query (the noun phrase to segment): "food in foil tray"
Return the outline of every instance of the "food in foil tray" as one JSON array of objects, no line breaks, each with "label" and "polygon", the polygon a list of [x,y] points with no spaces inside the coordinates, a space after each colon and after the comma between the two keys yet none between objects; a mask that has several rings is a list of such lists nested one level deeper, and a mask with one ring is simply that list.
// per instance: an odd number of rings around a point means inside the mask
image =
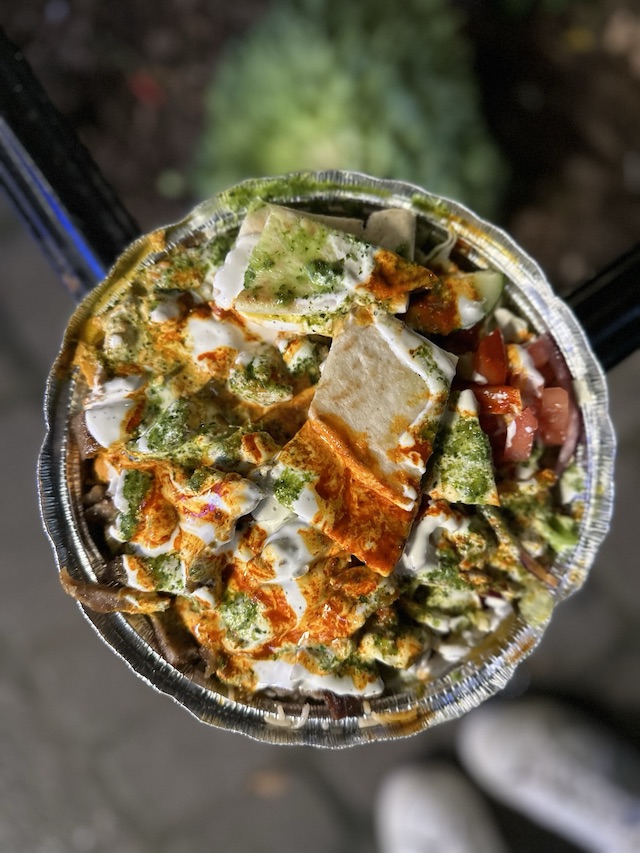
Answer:
[{"label": "food in foil tray", "polygon": [[582,474],[575,455],[581,424],[568,370],[551,337],[538,334],[505,297],[502,272],[472,268],[451,234],[434,241],[408,209],[381,209],[360,218],[333,217],[257,201],[231,239],[199,232],[160,250],[132,276],[106,291],[80,333],[73,361],[88,391],[72,429],[84,462],[84,515],[107,566],[96,584],[61,575],[66,591],[92,610],[140,615],[152,624],[157,644],[170,663],[247,695],[262,690],[371,697],[434,679],[461,661],[516,615],[536,627],[549,618],[558,581],[553,562],[577,542]]}]

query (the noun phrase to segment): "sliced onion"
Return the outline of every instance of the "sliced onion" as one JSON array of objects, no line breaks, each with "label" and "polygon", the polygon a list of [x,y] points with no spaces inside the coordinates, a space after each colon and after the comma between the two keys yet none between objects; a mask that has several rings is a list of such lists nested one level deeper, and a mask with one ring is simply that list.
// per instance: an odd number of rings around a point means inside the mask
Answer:
[{"label": "sliced onion", "polygon": [[582,425],[580,413],[573,396],[573,381],[565,360],[549,333],[546,333],[540,337],[548,344],[549,358],[549,363],[559,386],[567,390],[569,397],[569,420],[566,437],[561,447],[555,469],[555,473],[560,475],[566,468],[574,454],[581,435]]},{"label": "sliced onion", "polygon": [[558,584],[558,579],[554,576],[544,567],[532,557],[521,546],[519,553],[520,559],[524,568],[536,577],[546,583],[546,584],[555,588]]},{"label": "sliced onion", "polygon": [[575,452],[580,437],[582,424],[580,414],[570,394],[569,399],[569,419],[565,441],[562,445],[559,453],[555,468],[555,473],[560,476],[571,460]]},{"label": "sliced onion", "polygon": [[548,362],[559,386],[568,391],[571,396],[572,390],[572,378],[565,360],[552,337],[547,332],[540,338],[548,344],[548,351],[549,355]]}]

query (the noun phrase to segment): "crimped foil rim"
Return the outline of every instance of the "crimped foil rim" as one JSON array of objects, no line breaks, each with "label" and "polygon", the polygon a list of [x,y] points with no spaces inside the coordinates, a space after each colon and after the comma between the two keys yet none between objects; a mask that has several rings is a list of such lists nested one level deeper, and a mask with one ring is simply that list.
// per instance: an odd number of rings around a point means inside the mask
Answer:
[{"label": "crimped foil rim", "polygon": [[[45,407],[47,431],[39,461],[40,506],[45,528],[54,549],[59,569],[66,567],[73,577],[94,580],[96,561],[101,559],[80,519],[70,484],[74,470],[74,450],[69,440],[69,417],[77,395],[76,380],[68,370],[77,330],[116,281],[130,276],[139,264],[151,260],[164,240],[168,246],[203,228],[219,234],[239,225],[248,201],[255,197],[286,204],[336,201],[409,208],[437,228],[451,227],[468,246],[470,257],[482,259],[506,274],[508,295],[538,331],[550,331],[587,398],[581,406],[584,427],[587,476],[579,544],[554,567],[561,581],[555,595],[558,603],[581,587],[608,528],[612,510],[615,439],[609,415],[605,377],[573,312],[552,291],[539,266],[502,230],[488,223],[462,205],[407,183],[377,179],[360,173],[333,171],[295,173],[275,178],[248,180],[200,204],[184,220],[136,240],[118,260],[105,281],[83,301],[73,316],[47,384]],[[516,619],[508,628],[498,651],[482,650],[419,690],[370,700],[362,714],[337,720],[315,705],[307,717],[304,699],[271,699],[262,696],[242,703],[195,682],[165,661],[121,614],[99,614],[80,608],[100,637],[148,684],[169,696],[206,723],[271,743],[337,748],[411,735],[444,721],[457,718],[504,688],[518,665],[538,645],[546,626],[533,628]]]}]

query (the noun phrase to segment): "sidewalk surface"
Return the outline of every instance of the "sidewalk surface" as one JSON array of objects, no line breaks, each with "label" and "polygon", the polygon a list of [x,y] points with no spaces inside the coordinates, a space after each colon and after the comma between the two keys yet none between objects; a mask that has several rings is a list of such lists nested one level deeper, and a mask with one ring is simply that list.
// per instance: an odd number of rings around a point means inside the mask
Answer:
[{"label": "sidewalk surface", "polygon": [[[70,853],[89,850],[110,853],[194,853],[204,851],[279,853],[302,849],[309,853],[364,853],[376,850],[372,818],[375,792],[388,769],[450,750],[457,724],[446,724],[414,738],[335,752],[269,746],[205,726],[171,701],[143,684],[94,634],[75,605],[59,588],[52,552],[41,528],[36,501],[35,464],[43,434],[42,397],[45,379],[73,305],[25,229],[0,198],[0,246],[4,276],[0,288],[0,429],[4,494],[0,533],[4,548],[0,607],[0,851],[11,853]],[[640,352],[611,373],[612,410],[619,437],[617,505],[612,529],[584,590],[560,608],[539,651],[520,669],[516,683],[538,689],[570,691],[628,716],[640,711],[640,578],[635,540],[640,472]]]}]

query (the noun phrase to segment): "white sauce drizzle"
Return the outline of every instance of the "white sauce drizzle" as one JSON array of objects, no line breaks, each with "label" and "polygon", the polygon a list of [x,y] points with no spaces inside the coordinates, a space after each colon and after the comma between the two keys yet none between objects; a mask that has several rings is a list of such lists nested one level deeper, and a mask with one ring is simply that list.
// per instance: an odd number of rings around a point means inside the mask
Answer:
[{"label": "white sauce drizzle", "polygon": [[458,312],[464,328],[468,328],[479,322],[484,317],[484,305],[483,301],[471,300],[462,295],[459,295],[457,301]]},{"label": "white sauce drizzle", "polygon": [[296,518],[294,514],[271,494],[267,494],[264,499],[260,502],[252,512],[252,516],[260,526],[269,535],[273,533],[287,521]]},{"label": "white sauce drizzle", "polygon": [[310,528],[305,523],[295,519],[283,524],[267,538],[261,553],[262,559],[269,563],[274,572],[274,580],[281,581],[294,579],[302,576],[309,570],[313,557],[299,531]]},{"label": "white sauce drizzle", "polygon": [[193,590],[191,594],[192,596],[210,607],[212,610],[216,608],[217,602],[212,589],[209,587],[202,586]]},{"label": "white sauce drizzle", "polygon": [[138,579],[139,566],[132,563],[130,559],[130,556],[125,554],[122,558],[122,562],[127,581],[127,586],[134,588],[141,589],[145,588]]},{"label": "white sauce drizzle", "polygon": [[526,321],[516,315],[507,308],[501,307],[494,310],[494,318],[498,326],[502,332],[504,338],[507,343],[519,343],[526,339],[528,332],[528,325]]},{"label": "white sauce drizzle", "polygon": [[461,391],[457,400],[455,410],[462,417],[472,417],[478,415],[478,408],[477,401],[473,392],[469,389]]},{"label": "white sauce drizzle", "polygon": [[522,346],[518,344],[510,344],[508,350],[509,361],[511,369],[518,374],[521,378],[524,389],[534,396],[540,396],[545,384],[545,380],[541,373],[536,369],[532,358],[528,351]]},{"label": "white sauce drizzle", "polygon": [[107,489],[107,493],[112,497],[115,508],[120,512],[126,513],[128,509],[128,502],[124,496],[124,487],[125,471],[118,472],[113,466],[108,465],[109,483]]},{"label": "white sauce drizzle", "polygon": [[107,382],[93,391],[85,406],[85,422],[88,431],[97,442],[103,447],[107,447],[123,439],[123,427],[126,416],[136,404],[131,395],[140,385],[143,380],[139,377],[130,377],[116,378]]},{"label": "white sauce drizzle", "polygon": [[311,523],[313,519],[320,510],[316,493],[311,484],[305,484],[297,498],[293,502],[292,507],[294,512],[303,520]]},{"label": "white sauce drizzle", "polygon": [[411,330],[403,323],[396,318],[386,313],[378,312],[375,317],[375,324],[379,333],[399,360],[420,376],[433,394],[443,390],[448,391],[448,387],[444,384],[439,376],[429,369],[423,360],[413,354],[416,350],[426,345],[430,351],[436,365],[449,384],[453,380],[457,362],[457,356],[447,352]]},{"label": "white sauce drizzle", "polygon": [[244,276],[249,264],[250,257],[260,237],[260,233],[250,233],[238,237],[235,245],[226,256],[223,266],[218,270],[213,281],[213,293],[215,302],[220,308],[227,309],[232,308],[238,295],[244,286]]},{"label": "white sauce drizzle", "polygon": [[[127,580],[127,586],[147,591],[154,587],[150,584],[150,573],[142,566],[134,564],[130,555],[123,555],[122,561]],[[186,583],[186,569],[183,561],[178,559],[179,577],[174,588],[184,590]]]},{"label": "white sauce drizzle", "polygon": [[334,252],[337,259],[343,260],[343,283],[347,291],[353,291],[359,286],[365,284],[370,278],[375,265],[375,249],[365,244],[358,244],[343,238],[337,234],[331,234],[328,239],[328,244]]},{"label": "white sauce drizzle", "polygon": [[413,528],[407,542],[403,553],[394,571],[399,574],[417,575],[423,572],[437,567],[437,559],[436,550],[431,541],[431,537],[438,529],[444,529],[451,533],[463,532],[469,529],[469,520],[453,510],[436,512],[427,512]]},{"label": "white sauce drizzle", "polygon": [[171,299],[168,298],[159,302],[157,306],[150,312],[149,317],[150,321],[158,324],[175,319],[180,315],[180,306],[175,298]]},{"label": "white sauce drizzle", "polygon": [[187,510],[183,507],[179,507],[181,529],[198,537],[207,545],[214,543],[224,544],[230,540],[235,532],[233,528],[225,538],[221,538],[221,527],[217,524],[204,518],[214,509],[219,509],[236,521],[243,516],[248,514],[256,507],[263,497],[263,492],[257,485],[248,480],[238,482],[231,497],[231,504],[227,503],[218,493],[212,490],[190,499],[191,507],[200,507]]},{"label": "white sauce drizzle", "polygon": [[281,582],[280,585],[289,606],[296,615],[299,620],[304,614],[307,608],[307,603],[306,599],[300,590],[296,580],[292,579]]},{"label": "white sauce drizzle", "polygon": [[176,537],[180,531],[180,527],[176,526],[169,538],[164,542],[157,546],[153,547],[147,545],[143,542],[137,541],[130,541],[130,545],[135,554],[144,557],[156,557],[170,552],[175,550],[175,541]]},{"label": "white sauce drizzle", "polygon": [[200,357],[221,347],[226,347],[239,351],[246,348],[246,340],[241,329],[234,324],[220,320],[213,316],[208,318],[190,317],[186,324],[187,340],[191,345],[189,349],[192,359],[195,363],[200,364]]},{"label": "white sauce drizzle", "polygon": [[338,677],[331,674],[319,675],[311,672],[299,663],[293,664],[280,660],[261,660],[253,662],[253,670],[258,680],[257,689],[262,689],[270,687],[291,690],[299,689],[310,692],[328,690],[339,695],[347,694],[373,697],[379,695],[384,688],[383,682],[379,679],[369,682],[363,688],[358,688],[351,677],[347,676]]}]

